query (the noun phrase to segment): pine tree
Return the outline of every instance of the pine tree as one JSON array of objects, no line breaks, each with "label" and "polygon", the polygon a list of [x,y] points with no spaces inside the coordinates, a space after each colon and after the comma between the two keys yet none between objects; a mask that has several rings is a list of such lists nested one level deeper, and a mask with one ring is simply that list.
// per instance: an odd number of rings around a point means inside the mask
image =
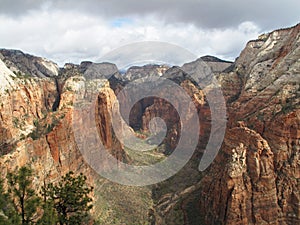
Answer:
[{"label": "pine tree", "polygon": [[[7,178],[9,187],[8,188],[9,192],[8,193],[12,203],[14,209],[16,214],[21,218],[21,225],[30,225],[36,220],[37,212],[40,203],[40,199],[32,188],[32,171],[29,167],[23,166],[15,173],[8,173]],[[15,224],[16,222],[12,223]]]},{"label": "pine tree", "polygon": [[12,201],[9,196],[4,190],[3,185],[3,181],[4,180],[0,179],[0,225],[20,225],[21,223],[21,219],[20,217],[13,207],[12,202]]},{"label": "pine tree", "polygon": [[42,217],[38,220],[37,225],[56,225],[58,221],[56,213],[53,205],[52,202],[48,201],[45,201],[43,205],[43,210],[44,212]]},{"label": "pine tree", "polygon": [[70,172],[61,178],[63,179],[55,185],[51,183],[44,187],[43,190],[44,197],[52,204],[57,214],[59,225],[80,224],[84,224],[88,217],[89,210],[93,207],[91,203],[92,200],[89,196],[93,189],[92,187],[88,187],[86,183],[87,178],[82,174],[75,176],[73,172]]},{"label": "pine tree", "polygon": [[6,209],[7,197],[3,189],[3,182],[1,178],[0,181],[0,225],[3,225],[8,224],[8,218],[6,214]]}]

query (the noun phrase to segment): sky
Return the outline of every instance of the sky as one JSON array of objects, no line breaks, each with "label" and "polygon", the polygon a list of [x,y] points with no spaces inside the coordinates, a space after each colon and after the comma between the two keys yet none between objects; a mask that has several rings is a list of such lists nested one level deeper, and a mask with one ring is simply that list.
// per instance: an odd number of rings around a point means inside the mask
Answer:
[{"label": "sky", "polygon": [[[295,25],[300,22],[300,0],[287,0],[283,1],[271,0],[150,0],[27,0],[0,0],[0,48],[17,49],[32,54],[50,59],[62,66],[66,63],[78,63],[88,60],[98,62],[105,55],[121,47],[144,41],[169,43],[183,48],[197,56],[212,55],[228,60],[234,60],[239,54],[249,40],[256,39],[259,35],[276,29]],[[153,49],[154,52],[160,49]]]}]

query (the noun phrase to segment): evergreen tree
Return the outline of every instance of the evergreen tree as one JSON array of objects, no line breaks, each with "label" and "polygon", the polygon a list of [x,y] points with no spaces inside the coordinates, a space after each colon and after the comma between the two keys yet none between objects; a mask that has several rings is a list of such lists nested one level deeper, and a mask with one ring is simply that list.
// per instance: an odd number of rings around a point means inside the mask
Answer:
[{"label": "evergreen tree", "polygon": [[12,202],[8,194],[4,191],[3,185],[3,181],[4,180],[0,179],[0,225],[19,225],[21,224],[21,220],[20,217],[13,207]]},{"label": "evergreen tree", "polygon": [[[28,225],[33,224],[36,219],[37,213],[38,208],[40,203],[40,199],[32,188],[32,171],[29,167],[23,166],[15,173],[8,173],[7,178],[9,187],[8,188],[9,192],[8,193],[12,203],[15,213],[11,213],[14,219],[13,224],[17,224],[15,220],[19,217],[21,218],[21,225]],[[19,215],[14,217],[14,214]]]},{"label": "evergreen tree", "polygon": [[45,201],[43,205],[43,210],[44,212],[42,217],[38,220],[37,225],[56,225],[58,221],[56,213],[53,205],[52,202],[48,201]]},{"label": "evergreen tree", "polygon": [[3,182],[1,178],[0,181],[0,225],[5,224],[7,224],[8,220],[8,218],[6,214],[6,196],[3,189]]},{"label": "evergreen tree", "polygon": [[92,207],[91,202],[92,200],[89,196],[93,189],[92,187],[88,187],[86,184],[87,177],[82,174],[75,176],[73,172],[70,172],[61,178],[63,179],[55,185],[51,183],[43,188],[43,193],[48,203],[52,204],[56,212],[58,219],[59,225],[80,224],[84,224],[88,217],[88,212]]}]

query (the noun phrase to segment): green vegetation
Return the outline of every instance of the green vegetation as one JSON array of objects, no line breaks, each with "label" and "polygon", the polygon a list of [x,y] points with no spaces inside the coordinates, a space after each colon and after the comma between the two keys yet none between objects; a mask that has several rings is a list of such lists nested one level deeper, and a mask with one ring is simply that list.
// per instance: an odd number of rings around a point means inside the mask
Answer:
[{"label": "green vegetation", "polygon": [[15,213],[20,215],[21,219],[21,224],[32,224],[36,216],[39,203],[40,203],[40,198],[36,194],[32,186],[32,170],[27,167],[23,167],[15,174],[9,172],[7,176],[9,188],[8,192],[12,203],[16,211]]},{"label": "green vegetation", "polygon": [[84,79],[83,78],[75,77],[74,76],[73,81],[76,82],[84,81]]},{"label": "green vegetation", "polygon": [[20,217],[17,214],[13,206],[8,193],[4,192],[3,184],[3,180],[0,180],[0,210],[3,210],[1,211],[0,212],[0,225],[17,225],[21,223]]},{"label": "green vegetation", "polygon": [[125,150],[128,155],[132,161],[131,163],[134,165],[140,166],[145,165],[149,165],[157,163],[165,159],[167,157],[157,149],[146,151],[140,151],[132,150],[128,148],[125,148]]},{"label": "green vegetation", "polygon": [[72,92],[73,91],[72,87],[68,86],[67,85],[66,90]]},{"label": "green vegetation", "polygon": [[14,117],[13,116],[12,120],[14,127],[19,129],[24,130],[25,122],[22,118],[22,120],[18,119],[20,118]]},{"label": "green vegetation", "polygon": [[64,118],[64,115],[57,117],[55,113],[54,113],[51,115],[50,124],[46,117],[42,119],[35,119],[33,122],[33,124],[35,128],[29,135],[33,140],[36,140],[40,138],[41,136],[46,135],[51,132],[54,128],[54,127],[58,125],[60,120]]},{"label": "green vegetation", "polygon": [[96,213],[95,217],[96,217],[99,224],[104,225],[118,225],[122,224],[139,225],[150,225],[149,218],[149,211],[153,206],[152,196],[152,192],[151,187],[142,187],[126,186],[114,183],[105,179],[99,178],[95,186],[95,203],[94,208]]},{"label": "green vegetation", "polygon": [[29,74],[25,74],[19,71],[18,72],[14,71],[12,72],[16,75],[15,76],[11,75],[10,76],[12,80],[16,81],[21,84],[26,85],[27,85],[29,81],[30,83],[32,78],[35,78],[33,77]]},{"label": "green vegetation", "polygon": [[[125,147],[124,151],[125,150],[131,160],[131,162],[130,163],[137,166],[150,165],[157,163],[165,159],[166,157],[165,153],[166,151],[166,145],[164,144],[160,144],[159,146],[153,145],[153,149],[148,151],[138,151]],[[146,146],[149,146],[149,143],[146,141],[149,139],[145,139],[142,143],[135,143],[134,149],[142,149]],[[149,134],[144,132],[136,131],[138,133],[148,138]]]},{"label": "green vegetation", "polygon": [[0,225],[58,225],[81,224],[87,224],[90,222],[89,213],[90,209],[94,206],[91,203],[92,199],[89,196],[94,188],[88,187],[86,183],[86,177],[82,174],[76,177],[72,171],[63,176],[61,181],[56,184],[45,184],[42,188],[41,194],[36,193],[32,183],[33,177],[33,171],[29,167],[24,166],[14,173],[8,173],[6,182],[7,184],[7,191],[5,191],[3,185],[4,181],[0,179]]},{"label": "green vegetation", "polygon": [[258,120],[263,122],[264,120],[264,114],[265,113],[262,112],[258,113],[257,118]]},{"label": "green vegetation", "polygon": [[294,109],[293,100],[294,99],[286,99],[286,103],[282,105],[282,109],[280,110],[284,113],[282,114],[286,114],[290,112]]},{"label": "green vegetation", "polygon": [[[82,224],[88,218],[88,212],[93,206],[90,204],[92,200],[89,196],[93,189],[93,187],[86,186],[86,182],[87,178],[82,174],[76,177],[75,177],[73,172],[70,172],[65,175],[59,183],[55,185],[51,183],[44,187],[42,192],[45,200],[47,212],[51,217],[52,212],[49,210],[50,206],[53,206],[57,216],[58,221],[60,225],[69,224]],[[48,216],[47,220],[50,218]]]},{"label": "green vegetation", "polygon": [[[121,185],[99,177],[95,186],[95,209],[97,221],[100,224],[118,225],[122,224],[139,225],[151,225],[149,214],[154,205],[152,198],[152,186],[138,187]],[[156,149],[144,152],[140,151],[136,151],[124,148],[130,159],[130,163],[137,165],[150,165],[162,160],[166,157]],[[137,148],[140,146],[134,146]]]},{"label": "green vegetation", "polygon": [[[32,76],[28,74],[22,74],[19,70],[18,72],[14,71],[13,72],[16,76],[16,78],[23,79],[30,79]],[[11,76],[14,81],[15,77]]]}]

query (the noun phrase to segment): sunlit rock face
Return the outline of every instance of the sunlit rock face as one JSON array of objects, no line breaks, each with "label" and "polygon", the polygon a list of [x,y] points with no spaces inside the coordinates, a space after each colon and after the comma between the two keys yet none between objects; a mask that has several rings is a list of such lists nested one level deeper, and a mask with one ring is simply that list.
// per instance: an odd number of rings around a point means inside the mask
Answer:
[{"label": "sunlit rock face", "polygon": [[[6,63],[0,60],[1,74],[1,81],[3,80],[1,87],[0,124],[0,151],[1,155],[0,162],[1,172],[4,177],[8,171],[12,171],[26,164],[30,165],[40,179],[35,184],[39,189],[44,181],[51,182],[58,180],[63,175],[70,170],[77,172],[82,172],[87,175],[89,181],[92,186],[96,175],[86,162],[78,148],[74,135],[74,129],[79,129],[88,133],[86,121],[82,121],[74,126],[74,106],[76,98],[75,94],[81,83],[86,82],[86,79],[75,72],[75,66],[70,66],[63,69],[60,77],[49,77],[25,74],[22,70],[23,66],[18,64],[20,69],[16,74],[7,67]],[[99,109],[94,116],[101,139],[106,141],[104,143],[107,150],[120,161],[127,159],[121,143],[115,140],[111,123],[112,109],[112,103],[115,101],[116,97],[107,80],[104,79],[100,81],[104,84],[98,90],[98,96],[99,100],[96,105]],[[36,60],[35,57],[25,55],[20,53],[18,57],[21,63],[27,60]],[[26,66],[26,71],[34,70],[30,62]],[[22,56],[26,58],[20,58]]]}]

